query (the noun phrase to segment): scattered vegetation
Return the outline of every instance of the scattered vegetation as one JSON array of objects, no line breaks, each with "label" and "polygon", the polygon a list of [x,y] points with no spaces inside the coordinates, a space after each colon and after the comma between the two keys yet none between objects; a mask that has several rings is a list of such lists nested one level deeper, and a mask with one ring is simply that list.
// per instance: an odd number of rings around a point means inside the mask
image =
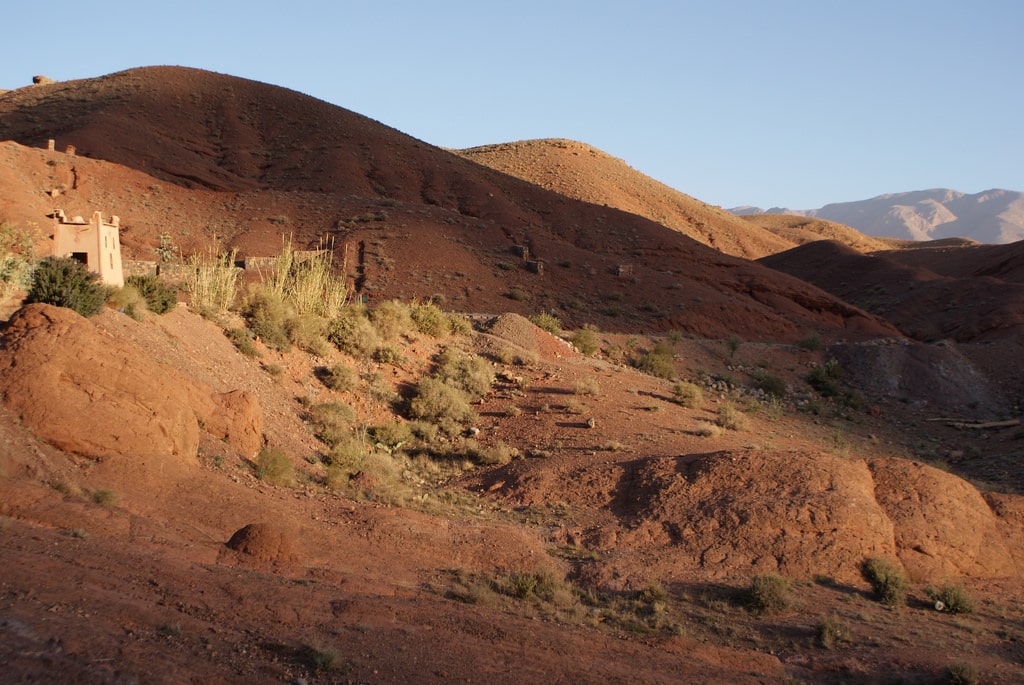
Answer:
[{"label": "scattered vegetation", "polygon": [[692,409],[698,408],[703,405],[704,398],[702,389],[697,385],[691,382],[685,381],[674,383],[673,390],[673,401],[684,407]]},{"label": "scattered vegetation", "polygon": [[865,578],[872,586],[875,599],[888,606],[898,606],[905,603],[905,597],[908,585],[908,580],[902,569],[891,561],[883,557],[868,559],[862,567],[862,572]]},{"label": "scattered vegetation", "polygon": [[360,305],[350,305],[343,308],[339,314],[329,323],[326,338],[341,351],[355,358],[367,358],[376,350],[380,343],[380,339],[377,330],[367,317],[365,308]]},{"label": "scattered vegetation", "polygon": [[271,448],[263,448],[257,456],[255,464],[257,478],[279,486],[289,487],[295,485],[295,476],[294,467],[283,451]]},{"label": "scattered vegetation", "polygon": [[437,356],[437,369],[434,375],[437,379],[462,391],[472,400],[480,399],[489,392],[495,378],[494,371],[488,362],[479,356],[463,354],[449,348]]},{"label": "scattered vegetation", "polygon": [[577,380],[574,385],[574,392],[576,395],[587,396],[592,396],[600,394],[600,385],[597,379],[591,376],[586,376]]},{"label": "scattered vegetation", "polygon": [[242,354],[251,357],[257,357],[261,356],[259,351],[254,344],[255,336],[248,328],[236,327],[223,330],[225,335],[235,346]]},{"label": "scattered vegetation", "polygon": [[350,406],[342,402],[330,402],[314,405],[308,409],[308,421],[316,437],[329,446],[335,446],[351,434],[351,429],[355,419],[355,414]]},{"label": "scattered vegetation", "polygon": [[635,364],[640,370],[657,377],[671,380],[677,375],[671,346],[664,342],[658,342],[653,349],[640,355]]},{"label": "scattered vegetation", "polygon": [[726,402],[721,405],[716,420],[716,424],[721,427],[731,430],[740,431],[747,430],[749,423],[747,416],[731,402]]},{"label": "scattered vegetation", "polygon": [[240,271],[235,265],[237,250],[227,253],[216,254],[213,250],[193,255],[188,259],[189,268],[185,280],[185,289],[189,296],[191,307],[204,316],[213,316],[230,308],[235,301]]},{"label": "scattered vegetation", "polygon": [[415,304],[411,309],[411,317],[415,326],[420,333],[436,338],[442,338],[448,335],[451,331],[450,319],[434,304]]},{"label": "scattered vegetation", "polygon": [[345,302],[347,294],[343,276],[335,276],[332,267],[333,249],[321,240],[317,250],[300,254],[294,248],[291,236],[283,238],[282,251],[277,256],[272,276],[262,280],[264,285],[281,300],[290,304],[298,315],[311,315],[331,319],[339,314]]},{"label": "scattered vegetation", "polygon": [[341,392],[353,390],[357,385],[358,379],[355,371],[344,364],[336,364],[329,367],[322,367],[318,372],[318,376],[324,386],[332,390]]},{"label": "scattered vegetation", "polygon": [[952,685],[976,685],[980,682],[979,677],[973,665],[967,662],[959,662],[949,667],[948,672],[948,682]]},{"label": "scattered vegetation", "polygon": [[832,649],[840,643],[850,641],[850,631],[847,625],[841,622],[835,615],[820,620],[815,627],[816,637],[817,644],[825,649]]},{"label": "scattered vegetation", "polygon": [[0,306],[4,303],[16,289],[28,289],[32,281],[32,274],[34,259],[32,234],[26,230],[18,228],[7,222],[2,222],[0,226]]},{"label": "scattered vegetation", "polygon": [[549,333],[556,336],[561,334],[561,321],[555,316],[551,314],[542,312],[528,317],[533,324]]},{"label": "scattered vegetation", "polygon": [[755,575],[749,587],[740,593],[741,602],[753,613],[757,615],[765,615],[779,613],[789,608],[793,602],[790,592],[790,581],[780,576],[772,574]]},{"label": "scattered vegetation", "polygon": [[814,367],[806,379],[807,383],[821,395],[827,397],[839,397],[842,393],[842,382],[843,371],[838,361],[834,358],[830,358],[827,362]]},{"label": "scattered vegetation", "polygon": [[758,380],[757,384],[759,388],[769,395],[775,398],[785,398],[787,391],[787,385],[783,379],[773,374],[765,373]]},{"label": "scattered vegetation", "polygon": [[571,341],[575,348],[585,355],[594,355],[599,349],[599,343],[597,335],[597,329],[591,325],[588,324],[574,333],[571,339]]},{"label": "scattered vegetation", "polygon": [[448,385],[442,380],[432,377],[427,377],[422,379],[418,385],[415,397],[410,401],[410,414],[413,418],[427,421],[436,425],[449,434],[453,434],[476,422],[478,417],[470,406],[469,398],[464,391]]},{"label": "scattered vegetation", "polygon": [[71,258],[47,257],[40,261],[33,272],[31,285],[25,303],[42,303],[69,308],[86,317],[98,314],[110,296],[111,290],[100,282],[99,275],[89,270],[85,264]]},{"label": "scattered vegetation", "polygon": [[947,583],[937,588],[930,586],[925,589],[925,593],[934,604],[936,610],[954,614],[968,614],[974,611],[974,601],[970,594],[960,585],[955,585]]},{"label": "scattered vegetation", "polygon": [[811,351],[819,351],[823,346],[821,336],[816,332],[812,332],[796,343],[799,348]]},{"label": "scattered vegetation", "polygon": [[151,312],[159,315],[166,313],[176,306],[178,299],[177,290],[154,275],[137,275],[128,277],[125,281],[126,286],[134,287],[145,301],[147,309]]}]

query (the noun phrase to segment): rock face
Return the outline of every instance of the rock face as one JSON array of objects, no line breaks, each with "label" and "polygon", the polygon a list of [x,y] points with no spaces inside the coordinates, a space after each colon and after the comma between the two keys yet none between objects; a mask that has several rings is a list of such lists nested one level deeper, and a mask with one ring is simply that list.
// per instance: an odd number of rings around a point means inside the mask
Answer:
[{"label": "rock face", "polygon": [[620,492],[619,500],[635,502],[637,526],[619,537],[621,544],[643,548],[653,544],[679,548],[671,556],[691,560],[697,567],[731,573],[741,568],[805,578],[817,572],[845,578],[857,577],[860,558],[895,553],[893,525],[874,498],[872,476],[866,464],[827,455],[778,452],[769,454],[720,453],[702,456],[693,461],[686,458],[653,460],[643,465]]},{"label": "rock face", "polygon": [[201,427],[216,437],[223,438],[248,457],[258,449],[263,417],[255,397],[240,391],[221,395],[153,359],[134,343],[102,332],[88,320],[68,309],[33,303],[14,313],[4,331],[0,351],[0,392],[6,405],[39,437],[68,452],[100,460],[124,456],[158,461],[161,466],[195,464]]},{"label": "rock face", "polygon": [[[871,460],[870,466],[875,482],[875,497],[893,523],[898,558],[912,577],[919,580],[935,580],[959,576],[982,577],[1012,576],[1017,574],[1024,560],[1020,543],[1019,526],[1000,519],[975,487],[959,477],[919,463],[893,458]],[[1018,530],[1017,536],[1007,536],[1007,529],[1012,527]]]}]

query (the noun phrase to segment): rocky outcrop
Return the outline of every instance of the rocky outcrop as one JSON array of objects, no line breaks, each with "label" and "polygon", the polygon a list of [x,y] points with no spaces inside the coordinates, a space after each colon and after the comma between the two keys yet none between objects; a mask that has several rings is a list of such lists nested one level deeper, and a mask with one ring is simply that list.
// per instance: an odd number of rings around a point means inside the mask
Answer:
[{"label": "rocky outcrop", "polygon": [[148,356],[142,349],[130,341],[112,336],[71,310],[34,303],[14,313],[4,331],[0,348],[0,391],[4,402],[35,435],[67,452],[99,460],[127,457],[158,461],[162,466],[196,464],[200,427],[250,457],[258,448],[262,431],[262,415],[257,398],[243,391],[221,394]]}]

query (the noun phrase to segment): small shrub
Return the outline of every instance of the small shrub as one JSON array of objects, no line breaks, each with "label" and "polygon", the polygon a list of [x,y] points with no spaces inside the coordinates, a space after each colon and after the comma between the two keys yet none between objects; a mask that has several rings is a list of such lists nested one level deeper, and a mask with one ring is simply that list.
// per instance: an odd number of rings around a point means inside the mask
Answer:
[{"label": "small shrub", "polygon": [[4,222],[0,224],[0,306],[16,289],[28,289],[31,284],[34,259],[33,240],[32,234],[26,230],[17,228],[10,223]]},{"label": "small shrub", "polygon": [[738,337],[734,335],[730,337],[727,341],[727,345],[730,352],[730,357],[734,356],[738,350],[742,343],[742,340]]},{"label": "small shrub", "polygon": [[954,614],[968,614],[973,612],[974,606],[974,600],[961,585],[946,584],[937,589],[932,587],[926,588],[925,593],[934,604],[936,610]]},{"label": "small shrub", "polygon": [[902,569],[886,558],[880,557],[867,560],[863,565],[862,572],[865,578],[872,586],[875,599],[889,606],[898,606],[904,604],[908,584],[908,580]]},{"label": "small shrub", "polygon": [[790,594],[790,584],[788,580],[777,575],[771,574],[754,576],[749,587],[743,594],[744,603],[750,611],[758,615],[774,614],[786,610],[793,603]]},{"label": "small shrub", "polygon": [[101,489],[92,493],[91,498],[94,503],[104,506],[116,506],[119,500],[118,494],[108,489]]},{"label": "small shrub", "polygon": [[323,368],[318,372],[318,376],[325,387],[335,391],[343,392],[352,390],[356,387],[357,381],[357,377],[355,371],[349,367],[343,364],[336,364],[328,368]]},{"label": "small shrub", "polygon": [[600,392],[600,385],[596,378],[590,377],[588,376],[577,380],[574,386],[574,393],[577,395],[598,395]]},{"label": "small shrub", "polygon": [[402,422],[393,420],[381,425],[370,429],[370,434],[374,441],[385,447],[389,450],[393,450],[399,448],[415,439],[414,428],[407,422]]},{"label": "small shrub", "polygon": [[471,454],[467,455],[474,459],[478,464],[485,465],[502,465],[507,464],[519,456],[519,450],[503,442],[499,442],[492,446],[473,450]]},{"label": "small shrub", "polygon": [[661,378],[668,379],[672,379],[676,377],[676,370],[672,350],[670,346],[663,342],[659,342],[651,351],[643,354],[637,359],[636,364],[637,368],[651,375]]},{"label": "small shrub", "polygon": [[138,321],[142,320],[144,311],[145,313],[148,309],[146,302],[137,289],[129,285],[123,287],[111,290],[107,304],[114,309],[121,312]]},{"label": "small shrub", "polygon": [[331,322],[328,327],[327,339],[341,351],[355,358],[366,358],[374,352],[379,344],[379,337],[376,328],[366,319],[364,309],[354,306],[344,308]]},{"label": "small shrub", "polygon": [[256,477],[274,484],[288,487],[295,484],[295,475],[294,468],[291,462],[281,450],[270,448],[263,448],[256,458]]},{"label": "small shrub", "polygon": [[809,385],[823,396],[828,397],[836,397],[842,395],[842,388],[841,383],[843,372],[841,367],[836,359],[830,358],[827,362],[814,367],[806,379]]},{"label": "small shrub", "polygon": [[43,303],[72,309],[83,316],[89,317],[99,313],[109,298],[110,290],[100,282],[99,275],[90,271],[83,263],[71,258],[48,257],[40,261],[33,274],[32,281],[25,303]]},{"label": "small shrub", "polygon": [[451,330],[450,326],[449,319],[438,307],[432,304],[422,304],[413,306],[411,313],[411,317],[417,329],[422,333],[429,336],[437,338],[442,338],[449,334]]},{"label": "small shrub", "polygon": [[784,380],[777,376],[770,374],[764,374],[758,381],[758,387],[769,395],[776,398],[785,398],[787,391],[787,386]]},{"label": "small shrub", "polygon": [[447,318],[451,335],[469,336],[473,331],[473,326],[470,320],[465,316],[457,314],[449,314]]},{"label": "small shrub", "polygon": [[164,282],[154,275],[136,275],[125,278],[125,285],[134,287],[145,300],[148,310],[156,314],[164,314],[176,307],[178,299],[177,290]]},{"label": "small shrub", "polygon": [[246,319],[249,329],[268,347],[285,353],[291,349],[291,341],[288,334],[288,322],[292,312],[282,296],[267,288],[256,288],[250,294],[242,310],[242,315]]},{"label": "small shrub", "polygon": [[414,327],[410,312],[410,308],[407,304],[394,300],[382,302],[370,313],[370,320],[380,336],[384,341],[389,341],[412,332]]},{"label": "small shrub", "polygon": [[529,317],[529,320],[538,327],[553,335],[560,335],[561,331],[561,322],[557,317],[551,314],[542,312]]},{"label": "small shrub", "polygon": [[477,416],[470,407],[469,398],[462,390],[448,385],[440,379],[428,377],[421,380],[418,386],[416,395],[410,403],[410,413],[413,418],[423,420],[435,424],[447,432],[452,433],[477,421]]},{"label": "small shrub", "polygon": [[352,408],[342,402],[331,402],[314,405],[309,410],[309,421],[314,433],[321,441],[330,446],[335,445],[350,434],[351,426],[355,418]]},{"label": "small shrub", "polygon": [[285,330],[289,341],[300,349],[314,356],[326,356],[330,350],[329,346],[324,336],[326,331],[327,323],[325,319],[313,313],[307,313],[290,316],[285,323]]},{"label": "small shrub", "polygon": [[599,343],[597,335],[597,330],[592,326],[586,325],[574,333],[571,339],[572,344],[584,355],[593,355],[599,350]]},{"label": "small shrub", "polygon": [[512,286],[507,295],[512,300],[521,302],[530,299],[529,293],[520,286]]},{"label": "small shrub", "polygon": [[678,382],[673,387],[673,401],[687,408],[694,409],[703,406],[703,391],[699,386],[691,382]]},{"label": "small shrub", "polygon": [[494,370],[486,360],[478,356],[462,354],[450,349],[445,349],[437,359],[438,367],[435,377],[463,391],[472,399],[478,399],[487,394],[490,390],[495,378]]},{"label": "small shrub", "polygon": [[948,672],[948,682],[952,685],[977,685],[980,681],[977,673],[973,665],[967,662],[960,662],[949,667]]},{"label": "small shrub", "polygon": [[848,627],[844,624],[835,616],[831,616],[821,620],[816,626],[816,638],[818,645],[825,649],[831,649],[841,642],[849,641],[850,632]]},{"label": "small shrub", "polygon": [[812,332],[796,343],[797,347],[805,350],[814,351],[820,350],[823,346],[821,336],[816,332]]},{"label": "small shrub", "polygon": [[721,435],[721,429],[718,425],[702,421],[696,425],[696,427],[694,431],[699,437],[716,438]]},{"label": "small shrub", "polygon": [[726,402],[720,408],[716,421],[717,425],[730,430],[740,431],[747,430],[749,423],[746,415],[730,402]]},{"label": "small shrub", "polygon": [[380,345],[375,351],[373,356],[374,360],[380,363],[393,365],[397,365],[401,363],[403,359],[403,355],[401,349],[393,345]]},{"label": "small shrub", "polygon": [[254,344],[254,334],[246,328],[232,328],[223,330],[225,335],[235,346],[242,354],[251,357],[259,357],[260,353]]}]

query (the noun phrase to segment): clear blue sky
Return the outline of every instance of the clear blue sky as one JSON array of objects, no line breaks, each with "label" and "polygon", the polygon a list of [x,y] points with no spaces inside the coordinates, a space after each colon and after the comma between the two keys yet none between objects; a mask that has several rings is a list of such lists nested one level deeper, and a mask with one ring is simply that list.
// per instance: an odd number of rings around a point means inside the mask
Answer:
[{"label": "clear blue sky", "polygon": [[4,9],[0,88],[21,87],[37,73],[61,80],[98,76],[132,67],[168,64],[201,68],[285,86],[363,114],[427,142],[444,147],[461,147],[541,137],[571,138],[594,145],[668,185],[715,205],[808,208],[888,193],[939,187],[975,192],[996,187],[1024,191],[1024,3],[1019,0],[858,0],[548,1],[340,0],[336,2],[180,0],[166,3],[51,0],[45,3],[14,2]]}]

